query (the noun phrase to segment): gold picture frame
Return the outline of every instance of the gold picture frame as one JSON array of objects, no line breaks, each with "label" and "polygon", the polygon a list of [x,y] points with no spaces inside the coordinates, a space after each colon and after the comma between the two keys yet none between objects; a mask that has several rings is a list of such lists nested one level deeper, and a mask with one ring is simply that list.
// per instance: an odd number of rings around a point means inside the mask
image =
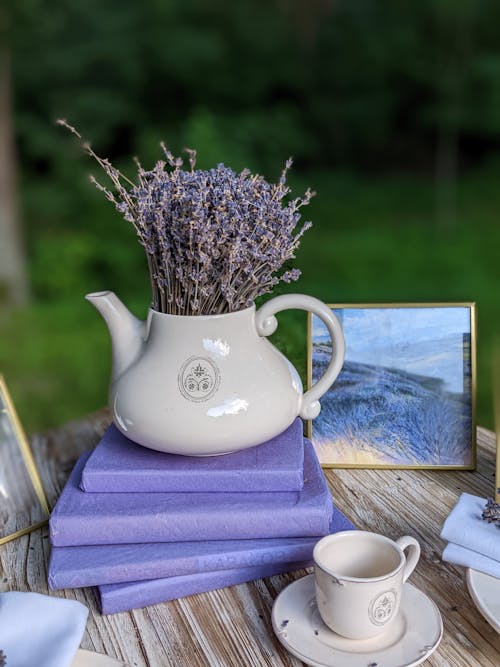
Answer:
[{"label": "gold picture frame", "polygon": [[496,426],[496,464],[495,487],[495,501],[500,504],[500,428],[498,424],[499,417],[497,417]]},{"label": "gold picture frame", "polygon": [[[469,329],[461,333],[470,335],[470,377],[470,411],[470,429],[471,433],[470,454],[466,462],[464,455],[464,463],[445,465],[437,463],[406,463],[402,464],[390,462],[358,461],[340,460],[325,454],[326,447],[320,442],[315,442],[315,434],[312,421],[307,422],[307,435],[312,441],[323,468],[358,468],[381,469],[422,469],[445,470],[473,470],[476,466],[476,355],[477,323],[476,304],[472,302],[448,302],[422,303],[410,302],[408,303],[349,303],[327,304],[330,309],[339,311],[354,310],[366,310],[369,316],[374,309],[384,310],[415,309],[445,309],[449,308],[468,309],[468,317]],[[313,383],[313,323],[315,316],[309,313],[307,323],[307,383],[309,389]],[[321,400],[323,404],[329,393],[336,391],[336,382]],[[346,332],[347,356],[349,353],[349,336]],[[338,381],[343,377],[341,372]]]},{"label": "gold picture frame", "polygon": [[494,407],[494,424],[496,440],[496,456],[495,479],[495,488],[494,497],[496,502],[500,504],[500,347],[496,347],[495,356],[493,363],[493,385]]},{"label": "gold picture frame", "polygon": [[[7,516],[14,505],[9,489],[9,483],[20,495],[19,504],[25,502],[28,506],[28,512],[23,508],[22,519],[35,513],[36,520],[32,521],[27,519],[26,524],[9,533],[4,531],[0,532],[0,546],[47,524],[50,512],[45,493],[33,457],[29,444],[16,411],[5,381],[4,377],[0,374],[0,450],[0,462],[5,456],[0,473],[0,491],[7,506]],[[23,489],[30,498],[22,498]]]}]

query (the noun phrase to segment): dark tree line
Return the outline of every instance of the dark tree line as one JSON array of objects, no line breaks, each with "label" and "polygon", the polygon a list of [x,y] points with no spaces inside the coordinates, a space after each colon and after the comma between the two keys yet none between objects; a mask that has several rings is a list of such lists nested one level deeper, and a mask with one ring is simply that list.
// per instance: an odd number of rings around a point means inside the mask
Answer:
[{"label": "dark tree line", "polygon": [[[274,176],[288,155],[293,154],[299,169],[344,168],[376,172],[399,169],[432,173],[436,180],[438,218],[445,224],[453,224],[457,171],[480,160],[500,147],[500,42],[497,35],[500,4],[494,0],[383,0],[244,0],[238,3],[227,0],[56,0],[48,4],[38,0],[5,0],[0,12],[1,34],[2,102],[0,106],[0,144],[10,167],[2,182],[12,195],[15,182],[15,144],[21,177],[24,218],[31,230],[68,221],[84,181],[75,176],[89,167],[76,159],[76,151],[54,125],[55,118],[66,117],[105,154],[116,160],[139,153],[146,164],[158,155],[158,139],[165,139],[176,152],[186,145],[198,148],[200,167],[222,161],[236,168],[248,166]],[[13,202],[4,219],[17,220]]]},{"label": "dark tree line", "polygon": [[67,147],[57,147],[51,119],[62,114],[70,117],[98,144],[117,155],[140,149],[156,149],[156,136],[165,135],[177,147],[190,140],[205,143],[209,157],[251,161],[258,167],[270,166],[291,150],[304,166],[404,167],[414,168],[437,161],[439,170],[450,170],[451,156],[461,150],[471,160],[500,142],[500,43],[497,36],[500,6],[495,0],[386,0],[378,3],[371,0],[245,0],[241,2],[190,0],[86,0],[57,0],[48,6],[39,0],[21,0],[13,4],[13,68],[17,135],[22,158],[41,172],[63,157]]}]

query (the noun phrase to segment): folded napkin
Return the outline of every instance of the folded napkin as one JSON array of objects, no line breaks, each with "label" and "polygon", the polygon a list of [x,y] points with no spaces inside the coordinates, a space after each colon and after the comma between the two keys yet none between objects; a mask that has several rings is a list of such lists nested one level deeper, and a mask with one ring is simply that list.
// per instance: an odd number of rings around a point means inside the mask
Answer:
[{"label": "folded napkin", "polygon": [[444,523],[441,533],[441,537],[448,541],[494,560],[500,561],[500,528],[496,525],[482,520],[482,512],[487,501],[480,497],[469,494],[463,493],[456,505]]},{"label": "folded napkin", "polygon": [[81,641],[85,628],[89,609],[77,601],[24,592],[7,592],[0,594],[0,647],[6,658],[6,667],[70,667]]},{"label": "folded napkin", "polygon": [[[482,555],[473,550],[462,547],[453,543],[449,543],[443,551],[442,560],[453,564],[465,567],[469,567],[473,569],[495,577],[500,578],[500,562]],[[498,539],[500,539],[499,533]]]},{"label": "folded napkin", "polygon": [[444,561],[474,569],[496,577],[500,577],[500,529],[496,524],[487,522],[482,519],[482,512],[486,504],[486,500],[474,495],[463,493],[443,525],[441,537],[450,543],[445,547],[442,557]]}]

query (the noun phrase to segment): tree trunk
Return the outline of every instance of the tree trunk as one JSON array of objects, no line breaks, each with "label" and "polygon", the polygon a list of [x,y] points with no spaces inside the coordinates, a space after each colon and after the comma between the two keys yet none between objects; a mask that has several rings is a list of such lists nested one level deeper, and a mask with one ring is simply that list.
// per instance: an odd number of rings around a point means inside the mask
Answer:
[{"label": "tree trunk", "polygon": [[11,304],[19,306],[24,304],[28,299],[28,282],[26,262],[23,248],[21,227],[16,190],[16,167],[12,111],[10,68],[10,54],[5,46],[0,45],[0,303],[6,301]]},{"label": "tree trunk", "polygon": [[449,127],[440,127],[438,132],[435,165],[436,209],[436,216],[438,227],[444,230],[450,230],[455,228],[457,223],[457,192],[459,157],[459,138],[458,129],[454,126]]}]

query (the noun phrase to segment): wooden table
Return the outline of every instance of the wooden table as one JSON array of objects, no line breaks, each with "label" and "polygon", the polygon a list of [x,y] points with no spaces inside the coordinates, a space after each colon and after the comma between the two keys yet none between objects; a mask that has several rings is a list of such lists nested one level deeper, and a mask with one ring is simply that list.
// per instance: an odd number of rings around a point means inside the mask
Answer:
[{"label": "wooden table", "polygon": [[[442,523],[463,490],[483,497],[491,494],[494,487],[494,434],[478,428],[478,467],[476,472],[329,470],[326,474],[335,503],[358,527],[382,533],[396,539],[405,533],[415,536],[422,545],[422,557],[411,581],[428,594],[439,606],[444,622],[444,635],[441,645],[425,664],[454,667],[500,667],[500,637],[487,623],[475,608],[467,591],[463,569],[441,562],[443,543],[439,536]],[[284,650],[273,634],[270,617],[273,602],[279,592],[291,581],[304,575],[304,570],[125,613],[102,617],[99,612],[97,595],[94,589],[68,590],[50,594],[80,600],[90,608],[90,614],[81,647],[114,656],[136,667],[226,667],[303,665]],[[50,503],[55,502],[77,457],[81,452],[94,446],[110,421],[108,412],[104,410],[82,421],[75,422],[32,439],[34,453]],[[47,594],[47,565],[50,548],[47,527],[0,547],[0,585],[3,590],[29,590]]]}]

